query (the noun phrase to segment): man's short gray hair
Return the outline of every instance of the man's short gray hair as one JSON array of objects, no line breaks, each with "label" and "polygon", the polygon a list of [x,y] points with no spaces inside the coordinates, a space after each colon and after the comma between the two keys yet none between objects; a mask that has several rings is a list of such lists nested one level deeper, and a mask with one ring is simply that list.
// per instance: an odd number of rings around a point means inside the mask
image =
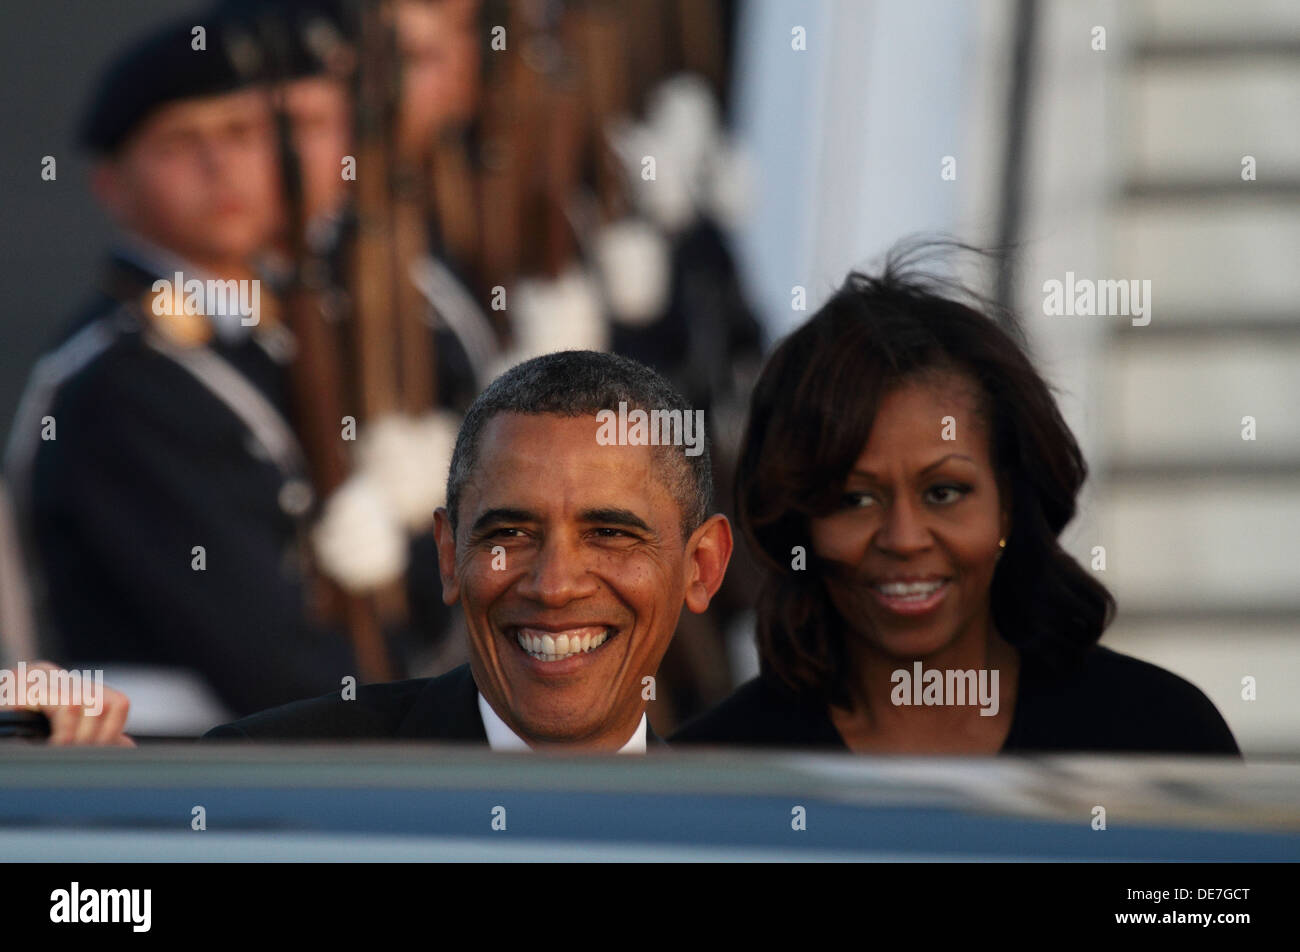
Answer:
[{"label": "man's short gray hair", "polygon": [[[625,357],[593,351],[564,351],[537,357],[518,364],[494,380],[472,403],[461,425],[450,464],[446,491],[447,509],[454,532],[458,523],[458,505],[462,491],[476,469],[482,432],[489,421],[498,414],[552,414],[569,417],[593,416],[603,409],[617,412],[622,401],[630,409],[690,411],[685,398],[658,372]],[[702,453],[688,457],[681,446],[655,446],[662,480],[678,504],[684,537],[688,537],[712,514],[713,496],[710,444],[705,433]]]}]

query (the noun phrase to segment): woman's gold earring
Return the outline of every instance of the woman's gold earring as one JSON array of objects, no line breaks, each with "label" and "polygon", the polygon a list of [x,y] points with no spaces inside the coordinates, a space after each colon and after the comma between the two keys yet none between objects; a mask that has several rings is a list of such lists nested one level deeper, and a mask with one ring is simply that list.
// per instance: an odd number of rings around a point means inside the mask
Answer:
[{"label": "woman's gold earring", "polygon": [[1000,549],[1005,549],[1007,542],[1006,538],[1001,538],[998,544]]}]

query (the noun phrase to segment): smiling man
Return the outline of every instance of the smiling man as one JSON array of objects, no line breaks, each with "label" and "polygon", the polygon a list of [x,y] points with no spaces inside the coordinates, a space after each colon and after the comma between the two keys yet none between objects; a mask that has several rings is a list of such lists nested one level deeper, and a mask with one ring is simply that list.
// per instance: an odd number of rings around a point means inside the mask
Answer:
[{"label": "smiling man", "polygon": [[712,486],[708,452],[689,457],[681,445],[608,445],[597,440],[599,412],[626,405],[648,411],[690,409],[665,379],[638,363],[608,354],[574,351],[534,358],[504,373],[479,396],[465,417],[450,466],[446,507],[435,514],[444,602],[462,606],[471,662],[438,678],[373,685],[294,704],[255,715],[210,731],[209,737],[275,739],[433,739],[488,743],[494,750],[552,749],[641,752],[652,738],[645,717],[644,679],[654,676],[684,608],[702,614],[722,582],[733,544],[726,517],[711,513]]}]

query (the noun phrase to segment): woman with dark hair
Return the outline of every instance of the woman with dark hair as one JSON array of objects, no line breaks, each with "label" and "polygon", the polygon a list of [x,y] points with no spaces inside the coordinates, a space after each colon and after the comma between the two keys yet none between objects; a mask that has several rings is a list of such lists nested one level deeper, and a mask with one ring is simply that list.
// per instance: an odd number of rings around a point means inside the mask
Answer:
[{"label": "woman with dark hair", "polygon": [[1233,736],[1209,698],[1173,673],[1097,645],[1115,610],[1111,593],[1058,544],[1088,469],[1048,387],[1013,336],[979,309],[956,299],[943,284],[910,273],[906,261],[892,260],[879,278],[854,273],[826,305],[774,351],[755,389],[736,482],[738,522],[768,574],[757,612],[761,675],[676,733],[674,743],[828,748],[864,752],[980,754],[1032,750],[1240,754]]}]

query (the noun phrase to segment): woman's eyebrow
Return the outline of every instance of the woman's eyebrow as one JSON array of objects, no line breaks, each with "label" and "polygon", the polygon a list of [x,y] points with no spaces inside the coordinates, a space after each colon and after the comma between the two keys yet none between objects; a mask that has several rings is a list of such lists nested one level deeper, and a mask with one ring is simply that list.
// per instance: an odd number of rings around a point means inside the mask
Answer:
[{"label": "woman's eyebrow", "polygon": [[956,458],[968,461],[968,462],[975,463],[974,459],[967,455],[958,453],[949,453],[920,470],[922,474],[926,473],[938,467],[948,460]]},{"label": "woman's eyebrow", "polygon": [[[950,459],[961,459],[974,464],[975,460],[966,454],[954,453],[949,453],[929,464],[918,472],[923,475],[938,467]],[[864,468],[855,466],[850,475],[861,476],[873,481],[880,481],[880,476],[876,473]]]}]

